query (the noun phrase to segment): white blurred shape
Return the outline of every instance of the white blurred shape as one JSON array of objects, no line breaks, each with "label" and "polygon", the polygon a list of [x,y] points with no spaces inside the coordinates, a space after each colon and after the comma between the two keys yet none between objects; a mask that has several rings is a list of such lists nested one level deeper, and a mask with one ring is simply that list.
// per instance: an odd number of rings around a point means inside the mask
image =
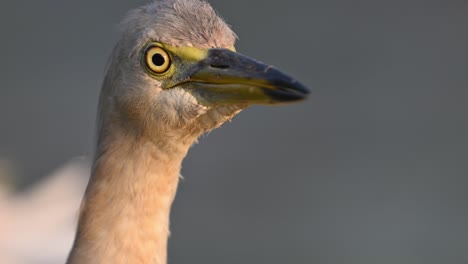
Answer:
[{"label": "white blurred shape", "polygon": [[78,209],[89,177],[90,167],[89,162],[82,158],[72,160],[54,172],[42,182],[32,187],[29,191],[18,193],[7,192],[7,189],[0,189],[0,264],[53,264],[64,263],[72,244],[78,215]]}]

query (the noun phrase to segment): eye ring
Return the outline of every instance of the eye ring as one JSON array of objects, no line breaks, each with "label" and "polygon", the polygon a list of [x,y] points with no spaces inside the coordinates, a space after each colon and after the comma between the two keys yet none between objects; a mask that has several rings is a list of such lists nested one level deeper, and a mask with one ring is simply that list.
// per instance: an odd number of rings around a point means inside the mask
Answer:
[{"label": "eye ring", "polygon": [[163,48],[156,46],[152,46],[148,47],[145,53],[145,63],[147,68],[153,73],[158,74],[162,74],[166,72],[167,72],[170,67],[171,63],[171,59],[169,55]]}]

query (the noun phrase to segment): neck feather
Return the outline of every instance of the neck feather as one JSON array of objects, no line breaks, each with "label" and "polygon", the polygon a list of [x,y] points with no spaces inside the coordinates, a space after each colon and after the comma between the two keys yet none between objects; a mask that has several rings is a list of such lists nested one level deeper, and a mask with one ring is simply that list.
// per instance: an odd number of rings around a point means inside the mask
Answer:
[{"label": "neck feather", "polygon": [[93,168],[93,172],[83,200],[75,243],[67,263],[147,263],[166,264],[167,242],[169,234],[169,220],[170,210],[176,191],[180,173],[181,163],[187,152],[190,144],[179,145],[173,148],[161,141],[157,142],[137,138],[127,133],[113,131],[112,136],[101,138],[98,147],[98,153]]}]

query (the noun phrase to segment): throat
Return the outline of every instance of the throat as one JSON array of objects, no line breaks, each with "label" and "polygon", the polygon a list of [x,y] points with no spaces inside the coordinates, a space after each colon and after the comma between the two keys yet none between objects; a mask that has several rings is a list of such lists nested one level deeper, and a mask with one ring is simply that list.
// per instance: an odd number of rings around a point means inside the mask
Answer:
[{"label": "throat", "polygon": [[169,234],[169,219],[171,206],[175,196],[179,179],[181,163],[188,149],[173,153],[169,155],[167,150],[162,149],[152,142],[137,142],[128,140],[106,144],[111,147],[99,152],[94,164],[92,176],[88,185],[82,204],[75,243],[67,263],[148,263],[165,264],[167,253],[167,241]]}]

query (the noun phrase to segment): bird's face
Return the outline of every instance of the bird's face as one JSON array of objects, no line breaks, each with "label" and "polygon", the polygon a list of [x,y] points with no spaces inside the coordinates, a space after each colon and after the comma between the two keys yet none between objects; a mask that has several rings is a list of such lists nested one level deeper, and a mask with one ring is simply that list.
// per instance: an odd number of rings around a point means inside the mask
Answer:
[{"label": "bird's face", "polygon": [[[106,92],[116,97],[111,101],[120,114],[147,131],[179,131],[183,134],[191,134],[198,135],[222,124],[248,105],[257,104],[271,105],[297,101],[306,98],[308,90],[299,82],[273,67],[262,63],[236,52],[234,48],[235,35],[204,1],[181,1],[175,0],[173,5],[165,5],[166,2],[156,2],[130,15],[127,24],[127,31],[115,51],[106,81],[111,88]],[[101,97],[101,104],[105,103],[106,97]]]},{"label": "bird's face", "polygon": [[191,47],[177,47],[157,42],[149,42],[142,51],[142,67],[148,75],[155,79],[164,91],[175,88],[180,88],[194,96],[198,103],[206,107],[214,107],[224,105],[277,104],[291,102],[303,99],[309,92],[302,84],[271,66],[266,65],[234,51],[234,48],[219,48],[203,49]]},{"label": "bird's face", "polygon": [[178,125],[189,123],[192,127],[197,120],[201,122],[205,121],[201,116],[214,109],[221,115],[219,122],[211,122],[213,127],[207,126],[206,130],[212,129],[231,117],[241,109],[249,105],[256,104],[272,105],[292,102],[304,99],[309,92],[304,85],[273,67],[257,61],[234,51],[234,48],[213,48],[207,49],[184,46],[178,47],[150,40],[140,51],[140,70],[146,77],[142,96],[154,101],[149,104],[159,108],[149,112],[157,112],[165,120]]}]

